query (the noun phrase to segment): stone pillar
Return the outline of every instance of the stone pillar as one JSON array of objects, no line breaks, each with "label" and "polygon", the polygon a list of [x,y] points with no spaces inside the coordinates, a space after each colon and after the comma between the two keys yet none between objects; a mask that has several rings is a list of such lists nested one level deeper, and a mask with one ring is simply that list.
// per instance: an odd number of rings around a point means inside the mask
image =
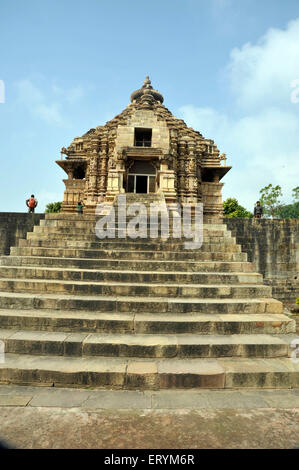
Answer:
[{"label": "stone pillar", "polygon": [[89,157],[88,183],[87,190],[86,200],[85,202],[86,208],[89,207],[91,208],[96,205],[98,196],[97,184],[98,170],[98,156],[96,153],[92,153]]},{"label": "stone pillar", "polygon": [[108,162],[108,142],[106,133],[101,136],[100,145],[100,152],[99,173],[99,178],[98,191],[101,196],[105,196],[107,188],[107,180],[108,170],[107,166]]},{"label": "stone pillar", "polygon": [[185,141],[180,141],[178,147],[178,195],[182,203],[183,202],[184,202],[186,194],[186,173],[185,171],[186,161],[187,145]]},{"label": "stone pillar", "polygon": [[197,178],[196,171],[197,167],[195,151],[195,143],[194,141],[190,141],[189,143],[188,141],[188,149],[187,172],[187,198],[186,202],[189,203],[193,204],[197,202]]},{"label": "stone pillar", "polygon": [[112,167],[109,171],[107,184],[106,201],[112,204],[114,200],[116,195],[120,194],[125,192],[123,186],[123,177],[125,170],[114,169]]},{"label": "stone pillar", "polygon": [[222,217],[223,213],[222,196],[222,190],[224,183],[210,182],[202,182],[202,199],[203,205],[204,215],[214,217]]},{"label": "stone pillar", "polygon": [[84,191],[85,181],[83,180],[64,179],[63,182],[65,183],[66,189],[64,195],[64,201],[62,207],[62,213],[69,212],[75,212],[77,204],[79,200],[84,201]]},{"label": "stone pillar", "polygon": [[197,143],[196,150],[196,167],[197,187],[197,200],[202,203],[202,172],[201,168],[202,162],[202,156],[205,149],[205,146],[201,143]]},{"label": "stone pillar", "polygon": [[158,171],[159,193],[163,193],[165,197],[166,203],[172,204],[177,202],[177,194],[175,186],[175,180],[176,178],[174,170],[170,169],[167,162],[167,156],[164,156],[160,164],[160,170]]},{"label": "stone pillar", "polygon": [[174,171],[175,179],[175,188],[176,194],[178,197],[178,145],[178,133],[176,129],[170,129],[170,154],[172,161],[172,170]]},{"label": "stone pillar", "polygon": [[86,207],[85,212],[93,212],[94,209],[98,201],[98,174],[99,152],[99,143],[98,136],[94,136],[91,141],[90,152],[87,156],[89,163],[88,174],[87,191],[85,203]]}]

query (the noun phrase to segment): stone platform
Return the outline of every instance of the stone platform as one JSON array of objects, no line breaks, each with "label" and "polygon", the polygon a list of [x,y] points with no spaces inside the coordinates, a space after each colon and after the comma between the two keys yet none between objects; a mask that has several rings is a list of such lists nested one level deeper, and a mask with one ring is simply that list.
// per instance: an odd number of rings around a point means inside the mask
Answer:
[{"label": "stone platform", "polygon": [[134,391],[121,390],[115,391],[110,390],[72,389],[8,385],[0,385],[0,439],[4,440],[13,447],[20,449],[251,449],[294,449],[299,447],[298,433],[299,423],[299,390],[186,390]]},{"label": "stone platform", "polygon": [[284,313],[282,303],[272,298],[271,287],[263,285],[262,276],[257,273],[224,223],[205,223],[203,229],[203,246],[196,250],[186,250],[182,239],[119,239],[99,240],[95,235],[96,216],[71,214],[47,214],[45,219],[15,247],[11,247],[11,254],[0,258],[0,338],[5,344],[5,362],[0,363],[0,382],[11,383],[125,389],[241,388],[293,388],[299,386],[299,364],[292,361],[290,343],[296,337],[295,322]]}]

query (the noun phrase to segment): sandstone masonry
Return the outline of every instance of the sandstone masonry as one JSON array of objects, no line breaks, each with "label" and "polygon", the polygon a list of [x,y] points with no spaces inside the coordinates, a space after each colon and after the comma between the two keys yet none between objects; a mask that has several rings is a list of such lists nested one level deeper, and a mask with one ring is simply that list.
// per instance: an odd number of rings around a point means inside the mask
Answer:
[{"label": "sandstone masonry", "polygon": [[288,303],[294,303],[299,294],[299,220],[294,219],[274,220],[264,219],[224,218],[223,220],[236,238],[237,242],[242,246],[242,250],[247,253],[249,261],[253,263],[257,272],[261,273],[264,277],[264,282],[273,288],[273,296],[282,301]]},{"label": "sandstone masonry", "polygon": [[76,137],[70,145],[61,149],[61,159],[56,162],[69,176],[63,180],[66,186],[62,211],[69,213],[75,212],[78,200],[85,203],[85,213],[93,213],[98,202],[105,201],[112,204],[116,195],[127,192],[140,193],[158,193],[164,196],[167,204],[176,203],[184,203],[195,204],[202,201],[204,208],[204,214],[211,217],[222,215],[222,201],[221,192],[223,183],[219,182],[232,167],[221,164],[226,161],[225,153],[221,155],[213,140],[206,139],[197,131],[187,126],[184,121],[175,117],[163,104],[164,99],[161,93],[153,88],[147,76],[142,88],[132,93],[131,102],[121,113],[104,125],[91,129],[80,137]]}]

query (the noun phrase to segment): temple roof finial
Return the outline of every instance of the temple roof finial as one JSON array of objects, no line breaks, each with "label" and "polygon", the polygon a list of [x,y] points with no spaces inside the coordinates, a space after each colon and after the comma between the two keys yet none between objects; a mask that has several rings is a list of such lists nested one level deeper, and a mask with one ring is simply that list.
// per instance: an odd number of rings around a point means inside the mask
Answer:
[{"label": "temple roof finial", "polygon": [[149,76],[146,76],[143,87],[141,88],[151,88],[151,89],[153,88],[151,84],[151,79],[150,81]]},{"label": "temple roof finial", "polygon": [[145,77],[144,83],[141,89],[134,91],[131,95],[131,102],[136,101],[137,101],[145,94],[150,94],[154,100],[158,102],[163,103],[164,99],[162,94],[156,90],[154,90],[148,75]]}]

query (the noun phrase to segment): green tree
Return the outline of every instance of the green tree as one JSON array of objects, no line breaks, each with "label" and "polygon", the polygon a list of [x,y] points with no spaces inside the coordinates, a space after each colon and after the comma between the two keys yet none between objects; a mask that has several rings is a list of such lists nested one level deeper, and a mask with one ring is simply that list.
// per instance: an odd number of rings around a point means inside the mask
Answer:
[{"label": "green tree", "polygon": [[279,218],[286,219],[292,218],[297,219],[299,219],[299,202],[295,202],[294,204],[285,205],[281,206],[281,207],[278,214]]},{"label": "green tree", "polygon": [[238,203],[237,199],[233,198],[228,198],[223,203],[224,216],[230,218],[238,217],[243,218],[250,218],[254,215],[252,213],[248,211],[242,206]]},{"label": "green tree", "polygon": [[51,203],[47,204],[45,212],[48,213],[57,213],[61,212],[62,202],[53,202],[55,203]]},{"label": "green tree", "polygon": [[299,186],[298,186],[292,190],[292,194],[294,203],[295,203],[299,202]]},{"label": "green tree", "polygon": [[279,213],[282,207],[281,202],[279,198],[282,197],[282,191],[280,186],[278,185],[274,187],[271,183],[265,187],[260,190],[260,203],[264,210],[264,215],[270,217],[274,218],[279,216]]}]

